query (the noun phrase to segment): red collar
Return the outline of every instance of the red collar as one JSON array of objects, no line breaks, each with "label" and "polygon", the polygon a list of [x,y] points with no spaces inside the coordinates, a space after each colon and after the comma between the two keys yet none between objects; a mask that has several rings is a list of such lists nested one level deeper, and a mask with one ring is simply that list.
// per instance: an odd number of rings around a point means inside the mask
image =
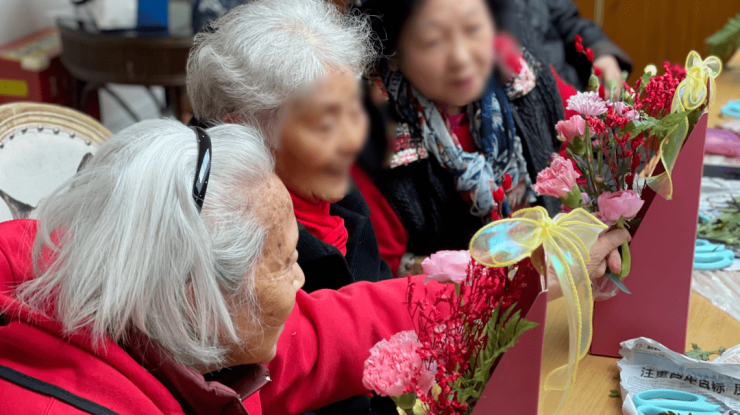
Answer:
[{"label": "red collar", "polygon": [[262,365],[244,365],[225,369],[206,375],[202,375],[194,369],[173,361],[168,353],[160,346],[142,334],[132,333],[127,349],[128,354],[146,369],[166,387],[184,408],[190,408],[184,412],[201,415],[217,413],[238,415],[261,414],[261,407],[258,390],[270,381],[268,370]]},{"label": "red collar", "polygon": [[308,231],[312,235],[326,243],[334,246],[344,255],[346,255],[346,247],[348,236],[348,232],[345,226],[344,221],[341,217],[330,215],[330,204],[326,202],[321,202],[317,204],[313,204],[297,196],[291,192],[295,215],[297,219]]}]

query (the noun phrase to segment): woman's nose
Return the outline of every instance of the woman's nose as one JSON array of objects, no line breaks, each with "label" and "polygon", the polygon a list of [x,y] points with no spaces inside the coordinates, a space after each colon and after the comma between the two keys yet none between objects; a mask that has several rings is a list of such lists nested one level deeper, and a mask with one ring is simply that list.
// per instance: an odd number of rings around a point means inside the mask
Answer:
[{"label": "woman's nose", "polygon": [[453,40],[452,47],[450,55],[450,62],[454,68],[458,68],[467,65],[471,60],[472,53],[471,55],[470,45],[463,36],[456,36]]}]

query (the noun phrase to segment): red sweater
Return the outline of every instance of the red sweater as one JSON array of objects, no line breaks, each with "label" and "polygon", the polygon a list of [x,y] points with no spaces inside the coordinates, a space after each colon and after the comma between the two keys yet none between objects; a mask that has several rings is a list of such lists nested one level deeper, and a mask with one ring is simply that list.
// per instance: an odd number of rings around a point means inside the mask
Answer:
[{"label": "red sweater", "polygon": [[[157,362],[158,345],[147,345],[148,366],[158,368],[150,372],[125,350],[111,341],[106,342],[105,348],[94,351],[88,336],[81,332],[62,338],[60,323],[44,317],[12,297],[12,288],[27,278],[32,278],[31,251],[37,223],[28,219],[0,223],[0,310],[5,310],[7,325],[0,326],[0,414],[85,414],[66,399],[54,398],[53,394],[36,392],[39,386],[70,392],[86,404],[99,405],[121,414],[183,414],[179,400],[185,401],[199,414],[217,413],[236,414],[297,414],[367,392],[361,381],[363,365],[371,347],[378,341],[399,331],[412,329],[412,323],[404,305],[408,280],[389,280],[376,283],[356,283],[337,291],[321,290],[309,295],[302,291],[298,292],[295,306],[279,342],[275,359],[268,364],[272,381],[255,393],[261,382],[250,379],[236,379],[227,384],[206,380],[194,370],[163,358]],[[431,283],[427,295],[434,296],[444,287]],[[30,381],[35,385],[32,389],[21,384]],[[250,370],[253,376],[264,374],[258,370]]]}]

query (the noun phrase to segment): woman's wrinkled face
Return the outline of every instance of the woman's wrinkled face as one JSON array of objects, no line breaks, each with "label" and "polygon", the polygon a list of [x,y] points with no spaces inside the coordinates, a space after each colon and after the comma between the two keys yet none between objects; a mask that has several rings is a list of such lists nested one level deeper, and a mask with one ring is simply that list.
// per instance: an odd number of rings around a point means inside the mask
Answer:
[{"label": "woman's wrinkled face", "polygon": [[291,199],[285,187],[279,178],[273,173],[255,194],[247,195],[249,206],[254,206],[257,218],[267,231],[266,239],[261,258],[256,266],[254,277],[254,288],[260,308],[258,312],[259,321],[254,321],[248,309],[236,310],[235,321],[238,333],[245,340],[243,345],[234,345],[230,354],[234,364],[266,363],[274,358],[278,339],[284,327],[285,322],[291,313],[295,302],[296,294],[306,281],[303,272],[297,263],[298,255],[296,248],[298,237],[298,230]]},{"label": "woman's wrinkled face", "polygon": [[333,72],[298,90],[281,109],[281,121],[274,150],[276,165],[276,172],[291,192],[312,203],[325,202],[333,203],[339,201],[347,194],[350,184],[350,169],[367,138],[368,119],[362,104],[360,82],[348,69]]},{"label": "woman's wrinkled face", "polygon": [[481,95],[493,67],[493,53],[494,25],[489,10],[483,0],[424,0],[420,6],[406,22],[399,36],[397,66],[407,79],[425,96],[437,104],[460,107],[477,100]]}]

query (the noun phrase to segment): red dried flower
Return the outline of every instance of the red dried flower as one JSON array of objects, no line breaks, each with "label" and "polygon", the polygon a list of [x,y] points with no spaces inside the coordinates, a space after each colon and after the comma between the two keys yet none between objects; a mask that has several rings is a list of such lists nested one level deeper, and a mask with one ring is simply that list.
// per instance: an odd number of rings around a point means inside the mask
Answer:
[{"label": "red dried flower", "polygon": [[602,72],[600,68],[596,66],[594,66],[594,74],[597,76],[601,76],[602,74]]},{"label": "red dried flower", "polygon": [[503,202],[504,198],[504,188],[500,185],[494,192],[493,196],[495,203],[499,203]]},{"label": "red dried flower", "polygon": [[[469,369],[477,365],[476,358],[485,346],[487,339],[483,332],[494,309],[500,305],[503,309],[510,306],[521,297],[521,286],[527,274],[532,271],[531,261],[522,261],[514,278],[510,281],[507,276],[508,268],[492,268],[484,266],[472,260],[468,268],[468,275],[465,281],[459,285],[459,294],[448,293],[440,296],[431,304],[424,301],[413,301],[415,285],[410,282],[407,295],[409,311],[416,322],[419,341],[422,345],[418,352],[424,361],[437,363],[436,380],[442,392],[434,399],[430,394],[417,392],[417,396],[428,405],[430,414],[455,414],[464,413],[468,408],[467,404],[458,402],[452,387],[459,378]],[[440,312],[443,308],[447,312]]]},{"label": "red dried flower", "polygon": [[685,77],[685,70],[681,73],[677,71],[678,77],[674,77],[672,68],[669,62],[664,62],[665,74],[653,77],[645,87],[640,102],[642,109],[649,115],[656,118],[659,118],[670,112],[672,102],[676,87]]},{"label": "red dried flower", "polygon": [[606,133],[606,127],[604,123],[599,119],[595,117],[587,116],[586,115],[586,119],[588,123],[591,128],[591,131],[595,133],[595,135],[603,134]]},{"label": "red dried flower", "polygon": [[[610,128],[623,128],[631,121],[627,117],[621,116],[616,113],[612,106],[607,107],[607,116],[605,122],[606,126]],[[629,136],[629,133],[624,140],[626,142]],[[629,107],[625,107],[625,111],[628,111]]]},{"label": "red dried flower", "polygon": [[594,60],[594,56],[593,52],[590,48],[586,48],[585,50],[586,56],[590,62],[593,62]]},{"label": "red dried flower", "polygon": [[508,173],[503,176],[503,187],[505,190],[509,190],[511,188],[512,184],[512,179],[511,177]]}]

